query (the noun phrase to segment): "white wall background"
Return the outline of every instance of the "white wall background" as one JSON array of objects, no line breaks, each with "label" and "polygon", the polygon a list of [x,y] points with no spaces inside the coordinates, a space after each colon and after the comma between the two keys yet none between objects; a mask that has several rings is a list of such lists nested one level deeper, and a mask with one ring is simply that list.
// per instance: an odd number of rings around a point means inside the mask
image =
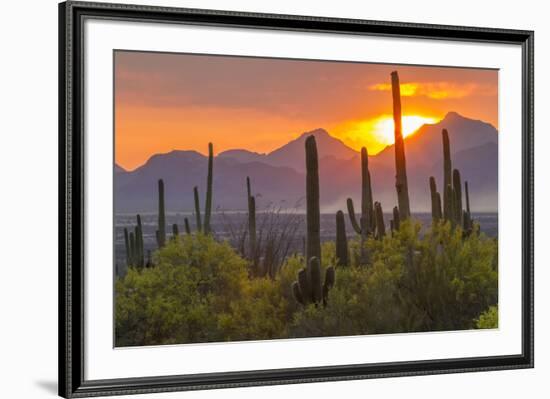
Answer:
[{"label": "white wall background", "polygon": [[[0,19],[0,46],[2,57],[0,64],[0,211],[0,369],[2,373],[0,398],[47,398],[56,396],[57,386],[57,71],[57,0],[28,0],[23,2],[5,2]],[[550,158],[543,150],[550,145],[549,131],[543,119],[550,104],[543,92],[550,87],[546,71],[550,70],[550,27],[547,21],[548,12],[545,2],[532,0],[508,2],[502,0],[446,2],[435,0],[362,2],[349,0],[330,1],[308,0],[297,1],[217,0],[133,0],[134,3],[189,7],[401,21],[527,29],[535,29],[536,109],[536,202],[543,205],[550,202],[550,189],[544,171],[550,170]],[[545,286],[550,277],[545,224],[550,223],[549,213],[539,212],[536,216],[536,369],[527,370],[297,385],[150,395],[150,398],[261,398],[302,397],[395,398],[405,396],[409,398],[513,398],[517,397],[548,398],[548,378],[550,371],[550,313],[546,310],[550,301],[550,291]]]}]

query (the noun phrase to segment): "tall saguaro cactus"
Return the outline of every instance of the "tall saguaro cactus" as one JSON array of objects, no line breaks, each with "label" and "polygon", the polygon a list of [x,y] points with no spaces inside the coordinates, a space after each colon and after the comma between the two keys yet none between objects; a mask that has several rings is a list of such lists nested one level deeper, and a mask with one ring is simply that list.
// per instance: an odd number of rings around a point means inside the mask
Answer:
[{"label": "tall saguaro cactus", "polygon": [[193,190],[194,192],[194,201],[195,209],[196,221],[197,231],[200,232],[202,231],[202,227],[201,214],[199,198],[198,188],[196,185]]},{"label": "tall saguaro cactus", "polygon": [[165,213],[164,190],[164,184],[163,179],[159,179],[158,182],[158,227],[157,244],[160,249],[165,245],[166,239],[166,224]]},{"label": "tall saguaro cactus", "polygon": [[318,156],[315,137],[312,135],[305,140],[306,166],[306,255],[306,263],[313,257],[316,257],[320,263],[321,257],[320,230],[320,194],[319,183]]},{"label": "tall saguaro cactus", "polygon": [[394,132],[395,142],[394,146],[395,150],[396,180],[396,187],[398,199],[398,204],[401,220],[407,220],[410,216],[410,208],[408,190],[404,141],[402,131],[401,105],[400,86],[398,73],[395,70],[391,75],[393,106]]},{"label": "tall saguaro cactus", "polygon": [[249,245],[249,258],[255,261],[256,257],[256,247],[257,243],[256,228],[256,209],[255,196],[252,195],[251,190],[250,178],[247,175],[246,181],[247,187],[248,209],[248,223]]},{"label": "tall saguaro cactus", "polygon": [[208,163],[207,184],[205,204],[204,219],[204,233],[208,235],[211,231],[210,220],[211,220],[212,198],[213,174],[213,144],[209,142],[208,146],[209,150]]},{"label": "tall saguaro cactus", "polygon": [[337,266],[349,266],[349,256],[347,239],[344,214],[341,210],[336,213],[336,250]]},{"label": "tall saguaro cactus", "polygon": [[451,220],[452,218],[453,201],[452,194],[452,190],[448,190],[448,187],[452,187],[452,167],[450,151],[450,144],[448,132],[446,129],[442,129],[443,151],[443,157],[444,155],[443,164],[444,169],[443,196],[443,204],[444,216],[443,214],[445,220]]}]

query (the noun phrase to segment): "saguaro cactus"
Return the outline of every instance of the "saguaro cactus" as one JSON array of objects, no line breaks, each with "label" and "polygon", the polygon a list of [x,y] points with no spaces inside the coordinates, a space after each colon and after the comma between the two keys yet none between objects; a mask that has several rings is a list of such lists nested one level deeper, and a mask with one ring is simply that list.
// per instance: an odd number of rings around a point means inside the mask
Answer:
[{"label": "saguaro cactus", "polygon": [[255,196],[252,195],[251,190],[250,178],[247,175],[246,181],[247,187],[248,209],[248,223],[249,245],[249,257],[252,261],[256,259],[256,246],[257,242],[256,229],[256,209]]},{"label": "saguaro cactus", "polygon": [[455,222],[454,213],[454,195],[452,186],[450,184],[445,187],[445,192],[444,197],[447,197],[446,201],[444,205],[444,216],[445,220],[449,220],[454,227]]},{"label": "saguaro cactus", "polygon": [[[313,256],[308,263],[307,268],[303,268],[298,272],[297,281],[293,282],[292,287],[292,291],[295,298],[300,304],[305,305],[312,303],[317,304],[322,301],[325,307],[327,304],[329,290],[335,285],[335,269],[331,266],[326,269],[324,282],[322,282],[321,267],[319,259]],[[307,278],[309,274],[311,277]]]},{"label": "saguaro cactus", "polygon": [[443,185],[444,189],[443,200],[444,216],[443,214],[445,220],[451,220],[452,218],[453,201],[452,194],[452,190],[449,191],[447,188],[452,186],[452,167],[450,151],[450,143],[447,129],[442,129],[443,151],[443,155],[444,181]]},{"label": "saguaro cactus", "polygon": [[465,193],[466,207],[466,211],[469,215],[470,213],[470,207],[469,194],[468,181],[465,181]]},{"label": "saguaro cactus", "polygon": [[191,234],[191,230],[189,222],[187,218],[184,218],[184,223],[186,234],[190,235]]},{"label": "saguaro cactus", "polygon": [[207,186],[206,197],[205,201],[204,222],[204,233],[208,235],[211,231],[210,220],[211,220],[212,198],[213,174],[213,144],[209,142],[208,146],[209,150],[208,163]]},{"label": "saguaro cactus", "polygon": [[129,235],[129,240],[130,256],[130,260],[129,265],[135,265],[135,237],[133,232],[130,232]]},{"label": "saguaro cactus", "polygon": [[319,183],[318,160],[318,156],[315,137],[312,135],[305,140],[306,164],[306,232],[307,236],[306,241],[306,261],[309,261],[312,257],[316,257],[320,263],[321,257],[320,230],[320,198]]},{"label": "saguaro cactus", "polygon": [[344,215],[342,211],[338,211],[336,214],[336,250],[337,266],[349,266],[349,256],[347,238],[345,224],[345,220]]},{"label": "saguaro cactus", "polygon": [[376,229],[376,238],[378,239],[382,239],[385,235],[385,225],[383,217],[383,213],[381,205],[379,202],[375,202],[374,207],[375,211]]},{"label": "saguaro cactus", "polygon": [[453,189],[454,199],[453,197],[454,213],[455,222],[457,225],[461,225],[463,220],[462,213],[463,210],[462,205],[462,197],[461,180],[460,173],[458,169],[453,169]]},{"label": "saguaro cactus", "polygon": [[197,231],[200,232],[202,231],[201,213],[200,206],[198,188],[196,185],[193,190],[194,192],[194,199],[195,211],[196,219]]},{"label": "saguaro cactus", "polygon": [[126,254],[126,264],[129,265],[131,264],[131,254],[129,238],[128,232],[127,228],[124,228],[124,239]]},{"label": "saguaro cactus", "polygon": [[177,224],[175,222],[172,226],[172,232],[173,236],[172,238],[176,241],[179,235],[179,229]]},{"label": "saguaro cactus", "polygon": [[395,230],[399,230],[400,226],[400,215],[399,210],[397,206],[396,205],[393,209],[393,220],[392,218],[393,223],[393,227]]},{"label": "saguaro cactus", "polygon": [[362,146],[361,153],[361,214],[360,218],[365,218],[366,220],[367,231],[363,231],[362,227],[358,222],[355,214],[353,200],[350,198],[347,199],[347,203],[348,213],[352,226],[356,233],[361,235],[370,233],[374,228],[374,217],[373,202],[370,173],[368,167],[368,153],[366,148]]},{"label": "saguaro cactus", "polygon": [[145,263],[144,258],[144,250],[143,229],[141,219],[141,217],[138,213],[136,216],[137,221],[136,234],[136,243],[137,253],[136,258],[137,264],[139,267],[143,267]]},{"label": "saguaro cactus", "polygon": [[466,209],[463,213],[463,228],[468,235],[473,229],[473,222],[471,216],[470,209],[469,194],[469,190],[468,183],[466,180],[464,184],[465,186],[465,191]]},{"label": "saguaro cactus", "polygon": [[164,190],[164,184],[163,179],[159,179],[158,182],[158,230],[157,243],[159,248],[161,248],[165,245],[166,239],[166,226],[165,213]]},{"label": "saguaro cactus", "polygon": [[431,203],[432,221],[435,222],[441,219],[442,217],[441,202],[440,195],[437,191],[436,183],[435,179],[432,175],[429,179],[431,198]]},{"label": "saguaro cactus", "polygon": [[410,216],[410,210],[408,190],[408,186],[406,168],[405,149],[402,131],[401,104],[400,87],[398,74],[395,70],[391,75],[393,106],[394,132],[395,142],[394,146],[395,150],[396,180],[396,187],[398,199],[398,204],[401,220],[407,220]]}]

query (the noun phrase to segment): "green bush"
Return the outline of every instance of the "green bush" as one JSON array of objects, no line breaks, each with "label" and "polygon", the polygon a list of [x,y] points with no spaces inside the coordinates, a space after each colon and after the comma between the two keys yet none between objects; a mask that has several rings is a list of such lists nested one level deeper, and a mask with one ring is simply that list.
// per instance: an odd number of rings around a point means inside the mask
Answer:
[{"label": "green bush", "polygon": [[[360,264],[360,239],[350,239],[350,266],[336,268],[336,283],[329,293],[327,306],[317,305],[302,306],[292,297],[291,286],[305,262],[302,256],[292,256],[285,261],[275,278],[251,278],[248,272],[250,265],[227,244],[201,234],[180,236],[154,254],[154,268],[130,269],[125,277],[116,281],[116,346],[271,339],[299,337],[353,335],[480,328],[492,328],[497,325],[497,242],[476,231],[465,237],[460,229],[452,229],[449,223],[437,225],[420,234],[420,224],[403,222],[399,231],[389,234],[382,240],[368,239],[364,244],[368,253],[368,264]],[[335,264],[335,247],[333,241],[322,245],[323,274],[327,267]]]},{"label": "green bush", "polygon": [[475,320],[475,324],[476,328],[481,329],[491,329],[498,328],[498,306],[491,306],[476,319]]},{"label": "green bush", "polygon": [[[291,330],[294,336],[347,335],[469,329],[474,328],[473,319],[489,306],[497,302],[497,245],[495,241],[477,233],[464,237],[461,229],[452,229],[449,223],[436,225],[421,237],[419,223],[405,222],[393,236],[389,235],[382,240],[368,239],[366,243],[371,264],[337,269],[335,286],[330,292],[327,308],[310,306],[297,312]],[[359,259],[360,244],[352,244],[352,259]]]},{"label": "green bush", "polygon": [[155,254],[154,263],[156,267],[139,270],[131,268],[125,278],[116,281],[116,335],[117,345],[149,345],[188,342],[200,342],[225,340],[218,327],[219,315],[230,311],[232,302],[243,298],[248,289],[247,266],[246,261],[239,257],[229,245],[217,242],[208,236],[198,234],[192,236],[186,235],[170,242]]}]

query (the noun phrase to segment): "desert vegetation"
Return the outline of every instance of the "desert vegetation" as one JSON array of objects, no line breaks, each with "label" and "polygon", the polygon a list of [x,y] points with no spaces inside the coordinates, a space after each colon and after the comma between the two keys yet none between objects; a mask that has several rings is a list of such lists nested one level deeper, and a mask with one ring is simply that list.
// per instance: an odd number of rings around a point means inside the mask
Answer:
[{"label": "desert vegetation", "polygon": [[[248,177],[243,184],[247,199],[248,218],[244,225],[231,227],[231,238],[222,240],[216,237],[210,225],[212,211],[214,162],[213,145],[209,144],[208,168],[204,208],[202,212],[198,188],[194,186],[195,232],[185,218],[182,235],[176,223],[169,238],[166,224],[163,179],[158,179],[158,220],[155,251],[144,251],[141,215],[136,215],[136,227],[124,230],[127,272],[115,280],[116,346],[122,346],[287,338],[493,328],[498,326],[497,290],[498,262],[498,242],[480,232],[479,225],[471,216],[468,184],[457,169],[453,169],[448,131],[442,130],[443,170],[443,185],[440,193],[433,175],[426,183],[431,193],[432,224],[421,232],[421,224],[411,216],[407,175],[405,143],[401,129],[401,99],[398,73],[393,71],[391,77],[395,131],[395,166],[397,205],[389,204],[392,214],[390,225],[385,225],[382,206],[372,191],[367,149],[361,149],[360,213],[356,214],[353,200],[348,198],[346,204],[348,218],[341,209],[335,213],[336,240],[322,243],[320,233],[320,207],[319,162],[315,137],[311,136],[305,140],[304,156],[306,171],[305,191],[306,223],[303,251],[292,250],[300,218],[280,218],[277,207],[258,215],[252,181]],[[346,220],[351,224],[355,235],[347,237]]]}]

